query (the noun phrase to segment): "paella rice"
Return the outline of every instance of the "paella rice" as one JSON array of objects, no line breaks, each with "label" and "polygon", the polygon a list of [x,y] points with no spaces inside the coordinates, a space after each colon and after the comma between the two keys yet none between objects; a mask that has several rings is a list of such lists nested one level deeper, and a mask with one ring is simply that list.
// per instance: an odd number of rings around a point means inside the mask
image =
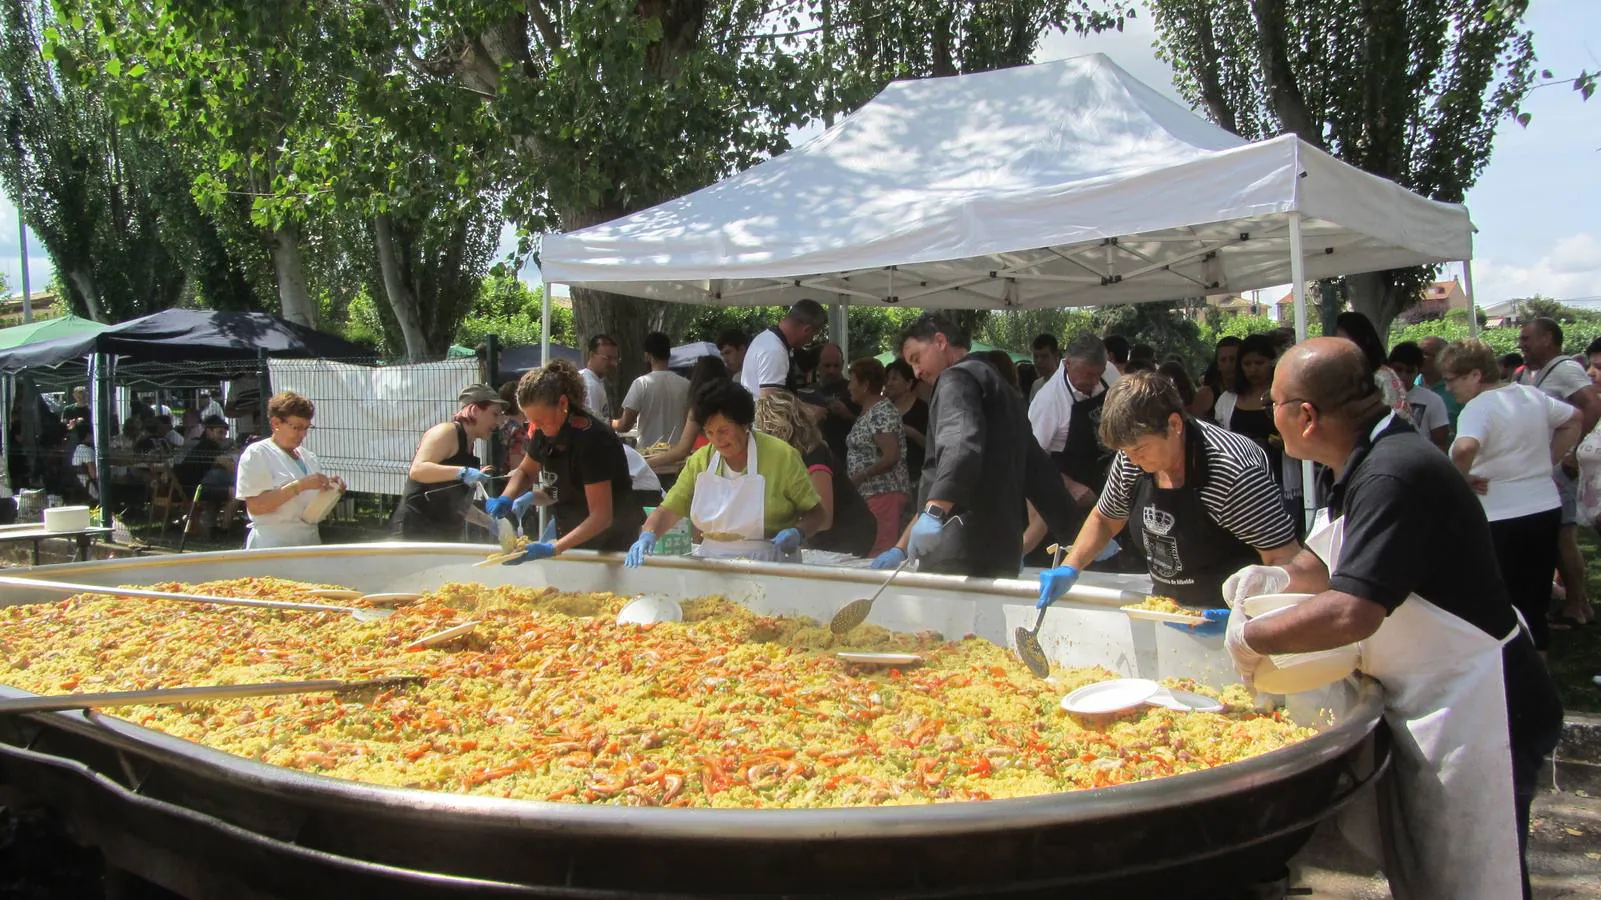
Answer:
[{"label": "paella rice", "polygon": [[[249,759],[350,780],[423,789],[564,802],[742,808],[828,807],[984,800],[1108,786],[1204,769],[1274,750],[1308,737],[1313,731],[1253,709],[1242,687],[1223,692],[1224,713],[1182,713],[1156,707],[1102,722],[1078,721],[1057,707],[1063,693],[1113,674],[1101,669],[1056,669],[1051,683],[1035,678],[1005,649],[978,638],[896,633],[868,624],[839,637],[809,618],[761,616],[717,596],[685,601],[685,622],[641,627],[614,623],[627,596],[451,583],[379,622],[363,623],[341,614],[212,607],[81,594],[58,603],[0,608],[0,681],[40,694],[320,678],[361,679],[404,674],[425,674],[428,683],[360,698],[312,694],[109,710],[110,714]],[[155,587],[217,595],[303,600],[313,585],[268,578]],[[916,652],[923,664],[909,669],[857,669],[832,655],[842,649]],[[474,633],[441,647],[407,652],[405,644],[470,618],[479,621]],[[1170,685],[1217,696],[1217,692],[1185,680]]]}]

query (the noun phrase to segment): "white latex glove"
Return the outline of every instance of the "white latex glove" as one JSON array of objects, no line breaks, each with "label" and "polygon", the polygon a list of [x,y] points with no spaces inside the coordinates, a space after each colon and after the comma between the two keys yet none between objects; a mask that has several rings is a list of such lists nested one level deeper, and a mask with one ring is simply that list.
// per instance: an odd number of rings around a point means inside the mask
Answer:
[{"label": "white latex glove", "polygon": [[1222,590],[1222,598],[1225,604],[1232,609],[1238,609],[1245,599],[1266,594],[1284,593],[1288,588],[1291,580],[1289,572],[1281,566],[1249,565],[1232,574],[1224,583]]},{"label": "white latex glove", "polygon": [[[1237,603],[1232,606],[1226,628],[1224,644],[1230,655],[1235,670],[1248,689],[1254,690],[1254,675],[1265,657],[1250,647],[1245,640],[1244,631],[1248,618],[1243,609],[1243,603]],[[1272,568],[1270,567],[1250,567],[1254,568]]]}]

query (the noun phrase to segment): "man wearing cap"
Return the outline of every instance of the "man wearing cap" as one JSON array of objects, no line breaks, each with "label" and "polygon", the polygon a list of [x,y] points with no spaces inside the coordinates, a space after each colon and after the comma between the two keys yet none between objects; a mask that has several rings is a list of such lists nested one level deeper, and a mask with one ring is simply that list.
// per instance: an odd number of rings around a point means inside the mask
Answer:
[{"label": "man wearing cap", "polygon": [[392,532],[404,540],[446,542],[461,540],[467,512],[473,501],[473,485],[489,485],[490,477],[480,467],[480,461],[472,451],[472,442],[488,439],[501,423],[506,407],[498,392],[486,384],[473,384],[465,388],[459,396],[460,410],[451,420],[432,427],[421,438],[409,470],[406,484],[392,523]]}]

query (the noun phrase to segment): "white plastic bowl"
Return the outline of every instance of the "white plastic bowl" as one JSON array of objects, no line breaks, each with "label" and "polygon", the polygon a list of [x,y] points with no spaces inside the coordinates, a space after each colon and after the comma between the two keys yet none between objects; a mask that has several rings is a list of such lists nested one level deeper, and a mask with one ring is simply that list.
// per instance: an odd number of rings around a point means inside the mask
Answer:
[{"label": "white plastic bowl", "polygon": [[[1302,653],[1273,654],[1265,659],[1255,674],[1254,683],[1258,691],[1275,694],[1292,694],[1314,690],[1336,682],[1352,674],[1361,662],[1358,645],[1350,644],[1327,650]],[[1252,619],[1272,617],[1311,598],[1312,594],[1270,594],[1250,598],[1245,601],[1245,612]]]}]

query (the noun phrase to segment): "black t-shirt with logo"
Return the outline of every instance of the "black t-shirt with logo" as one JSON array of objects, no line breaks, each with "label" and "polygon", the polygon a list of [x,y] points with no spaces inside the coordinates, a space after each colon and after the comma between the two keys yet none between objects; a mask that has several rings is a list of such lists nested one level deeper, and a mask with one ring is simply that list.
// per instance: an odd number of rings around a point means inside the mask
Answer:
[{"label": "black t-shirt with logo", "polygon": [[[585,485],[610,482],[612,495],[613,519],[610,529],[580,546],[593,550],[627,550],[638,536],[645,520],[643,509],[634,499],[630,472],[621,441],[609,425],[585,410],[573,410],[569,421],[555,438],[547,438],[530,423],[527,455],[542,466],[538,484],[555,501],[550,508],[556,519],[558,533],[564,535],[577,528],[590,514]],[[574,426],[574,419],[586,423],[583,427]]]}]

